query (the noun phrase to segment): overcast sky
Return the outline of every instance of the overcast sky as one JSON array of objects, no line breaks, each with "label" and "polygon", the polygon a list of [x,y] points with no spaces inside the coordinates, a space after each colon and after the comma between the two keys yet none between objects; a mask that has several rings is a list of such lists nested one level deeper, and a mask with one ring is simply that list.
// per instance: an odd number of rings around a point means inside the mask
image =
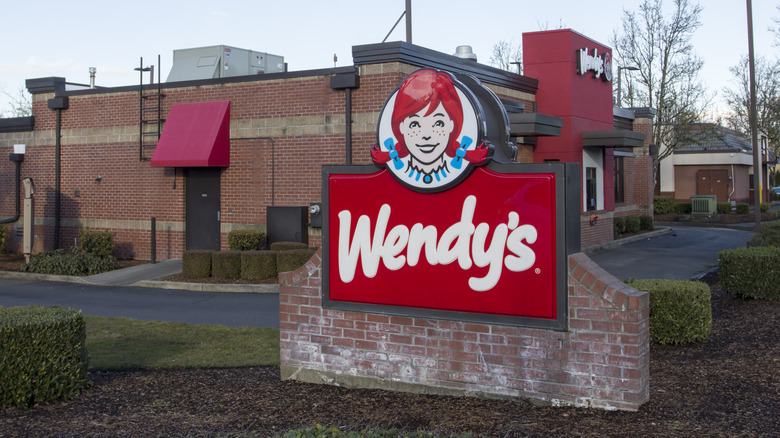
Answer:
[{"label": "overcast sky", "polygon": [[[337,66],[352,65],[351,46],[381,42],[403,11],[405,0],[252,0],[170,1],[166,0],[96,1],[69,2],[43,0],[5,2],[0,25],[0,88],[16,96],[26,79],[55,76],[65,77],[68,82],[89,83],[89,67],[97,67],[97,86],[122,86],[139,84],[138,73],[133,71],[142,56],[145,64],[156,63],[160,54],[163,81],[171,68],[173,50],[194,47],[225,45],[283,56],[291,71],[334,67],[334,54],[338,57]],[[412,0],[413,43],[451,55],[458,45],[471,45],[481,63],[489,64],[493,44],[503,40],[521,44],[522,33],[547,29],[570,28],[608,46],[612,32],[618,29],[624,9],[636,11],[639,1],[525,0],[490,0],[466,1]],[[722,89],[732,81],[729,68],[748,52],[746,2],[741,0],[703,0],[702,25],[694,37],[697,54],[705,60],[702,76],[711,92],[722,94]],[[780,0],[753,0],[754,43],[757,56],[776,59],[780,47],[772,47],[776,36],[769,31],[773,18],[780,17]],[[403,19],[387,41],[405,40],[405,28]],[[0,113],[9,109],[9,99],[0,92]],[[672,0],[666,0],[667,8],[671,12]]]}]

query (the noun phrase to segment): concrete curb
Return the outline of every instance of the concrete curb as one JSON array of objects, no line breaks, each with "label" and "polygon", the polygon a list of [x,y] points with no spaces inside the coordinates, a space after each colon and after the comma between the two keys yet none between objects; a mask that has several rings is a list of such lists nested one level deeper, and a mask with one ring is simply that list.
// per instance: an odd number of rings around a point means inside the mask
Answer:
[{"label": "concrete curb", "polygon": [[[260,293],[269,294],[278,293],[279,289],[278,284],[223,284],[179,282],[152,280],[143,280],[132,283],[128,286],[202,292],[247,293]],[[111,284],[92,282],[83,277],[34,273],[9,271],[0,271],[0,279],[30,281],[63,282],[97,286],[124,286]]]},{"label": "concrete curb", "polygon": [[0,279],[31,281],[67,282],[69,283],[86,284],[92,284],[82,277],[46,274],[22,272],[8,271],[0,271]]},{"label": "concrete curb", "polygon": [[271,294],[279,292],[279,284],[227,284],[205,283],[176,282],[170,281],[143,280],[132,284],[129,286],[166,289],[202,292],[244,293],[258,293]]},{"label": "concrete curb", "polygon": [[595,244],[582,249],[582,252],[589,254],[601,250],[615,248],[630,243],[664,235],[672,232],[672,227],[657,227],[656,230],[646,233],[636,235],[599,244]]}]

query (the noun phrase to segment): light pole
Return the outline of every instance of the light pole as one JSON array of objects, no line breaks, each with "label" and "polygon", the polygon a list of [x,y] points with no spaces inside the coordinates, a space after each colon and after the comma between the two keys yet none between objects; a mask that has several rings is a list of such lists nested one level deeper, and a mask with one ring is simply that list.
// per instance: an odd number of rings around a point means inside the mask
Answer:
[{"label": "light pole", "polygon": [[640,69],[632,66],[618,66],[617,87],[618,88],[617,93],[617,106],[622,107],[621,95],[622,90],[621,81],[621,70],[636,71]]}]

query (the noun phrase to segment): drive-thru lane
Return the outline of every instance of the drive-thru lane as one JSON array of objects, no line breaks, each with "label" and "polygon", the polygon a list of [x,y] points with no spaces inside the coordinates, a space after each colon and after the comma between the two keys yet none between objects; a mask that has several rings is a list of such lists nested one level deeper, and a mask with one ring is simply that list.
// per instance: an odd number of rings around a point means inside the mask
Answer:
[{"label": "drive-thru lane", "polygon": [[[113,281],[120,284],[151,278],[143,278],[154,266],[110,275],[101,274],[100,284],[87,284],[3,278],[0,272],[0,306],[55,305],[77,309],[88,315],[182,322],[193,324],[218,324],[228,326],[279,327],[279,294],[257,293],[198,292],[148,287],[105,285]],[[634,278],[663,278],[686,279],[697,277],[717,267],[718,252],[729,248],[744,247],[754,232],[747,230],[674,226],[671,233],[590,254],[591,259],[619,279]]]},{"label": "drive-thru lane", "polygon": [[216,324],[235,327],[279,327],[279,313],[278,294],[203,292],[197,292],[128,286],[85,285],[72,283],[10,280],[0,279],[0,306],[55,305],[82,310],[83,314],[110,317],[124,317],[142,320],[156,320],[182,322],[192,324]]},{"label": "drive-thru lane", "polygon": [[629,277],[639,279],[661,278],[680,279],[697,278],[717,267],[718,253],[725,249],[744,247],[754,233],[747,228],[742,229],[711,228],[687,226],[673,226],[671,233],[649,239],[641,240],[611,249],[596,252],[589,255],[592,260],[619,279],[624,280]]}]

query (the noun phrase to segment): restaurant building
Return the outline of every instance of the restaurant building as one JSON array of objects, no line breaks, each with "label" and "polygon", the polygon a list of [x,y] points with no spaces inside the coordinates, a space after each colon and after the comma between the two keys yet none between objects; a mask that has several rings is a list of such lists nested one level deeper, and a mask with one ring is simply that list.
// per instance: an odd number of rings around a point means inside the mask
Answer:
[{"label": "restaurant building", "polygon": [[6,250],[22,252],[23,216],[18,208],[26,194],[16,185],[20,179],[31,178],[34,186],[34,235],[32,252],[76,246],[79,229],[109,230],[117,244],[116,257],[142,260],[180,258],[185,249],[227,249],[227,235],[231,230],[258,229],[266,231],[270,240],[298,240],[320,247],[322,236],[315,205],[322,202],[321,166],[329,164],[372,164],[370,150],[377,142],[377,123],[385,100],[410,73],[425,67],[474,77],[497,95],[506,113],[486,116],[507,117],[513,149],[502,152],[518,163],[537,163],[555,161],[578,163],[581,169],[580,243],[582,248],[614,240],[613,219],[620,216],[652,214],[652,109],[614,108],[611,49],[569,29],[523,34],[523,76],[481,64],[462,49],[454,56],[404,42],[353,46],[353,66],[302,71],[251,69],[247,75],[211,77],[225,59],[187,61],[194,67],[212,60],[217,66],[209,77],[188,76],[181,64],[174,65],[177,77],[151,83],[147,69],[141,64],[138,85],[112,88],[74,87],[61,77],[28,79],[26,85],[33,98],[32,117],[0,120],[0,150],[11,159],[0,159],[0,218],[10,230]]}]

